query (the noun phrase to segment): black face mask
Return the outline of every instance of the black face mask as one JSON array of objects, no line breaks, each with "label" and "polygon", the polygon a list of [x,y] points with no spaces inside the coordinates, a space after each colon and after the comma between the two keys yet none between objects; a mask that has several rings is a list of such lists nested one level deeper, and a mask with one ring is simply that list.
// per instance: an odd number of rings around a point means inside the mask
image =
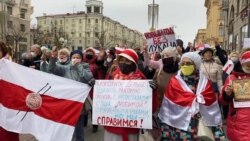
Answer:
[{"label": "black face mask", "polygon": [[178,69],[178,65],[174,59],[174,57],[168,57],[170,58],[166,58],[162,59],[163,65],[163,71],[167,72],[168,73],[172,73],[177,71]]},{"label": "black face mask", "polygon": [[86,54],[86,59],[90,60],[91,59],[93,58],[93,55],[89,54]]},{"label": "black face mask", "polygon": [[133,63],[131,64],[119,63],[119,67],[122,73],[127,75],[128,74],[132,72],[136,71],[136,65]]},{"label": "black face mask", "polygon": [[102,66],[104,64],[104,60],[96,60],[96,65],[98,66]]}]

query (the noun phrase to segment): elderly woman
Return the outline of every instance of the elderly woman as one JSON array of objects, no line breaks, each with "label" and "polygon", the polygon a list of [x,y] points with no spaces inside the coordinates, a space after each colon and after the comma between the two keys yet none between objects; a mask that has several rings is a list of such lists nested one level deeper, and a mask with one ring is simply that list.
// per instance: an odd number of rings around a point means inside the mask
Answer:
[{"label": "elderly woman", "polygon": [[[229,139],[233,141],[248,141],[250,138],[250,133],[249,135],[250,129],[250,109],[249,107],[241,108],[236,108],[234,105],[235,92],[234,94],[232,83],[233,85],[234,80],[246,79],[250,79],[250,49],[243,51],[240,57],[240,65],[237,71],[235,69],[227,79],[225,83],[221,94],[219,98],[220,102],[224,105],[229,105],[229,111],[227,119],[227,134]],[[243,88],[246,90],[249,88]]]},{"label": "elderly woman", "polygon": [[203,58],[202,64],[201,67],[201,71],[206,75],[208,79],[212,81],[212,84],[215,92],[217,93],[221,90],[223,85],[222,80],[222,75],[223,71],[222,70],[222,66],[217,64],[213,58],[213,54],[214,52],[212,48],[208,47],[204,49],[201,54]]},{"label": "elderly woman", "polygon": [[[138,61],[138,57],[136,52],[134,50],[130,49],[125,49],[124,51],[117,56],[118,69],[115,72],[114,76],[114,80],[137,80],[146,79],[144,75],[139,70],[137,65]],[[104,141],[138,141],[139,131],[139,129],[131,128],[110,127],[105,127],[104,137]],[[155,100],[158,98],[153,98],[154,101],[153,102],[154,105],[157,105],[157,102]],[[150,86],[154,89],[156,88],[152,85]],[[155,111],[155,106],[153,106],[153,111]]]},{"label": "elderly woman", "polygon": [[167,47],[169,48],[165,48],[161,54],[162,58],[161,60],[163,65],[162,68],[158,69],[155,74],[153,79],[157,82],[157,93],[159,97],[159,102],[161,105],[161,102],[163,98],[165,91],[165,89],[169,82],[171,78],[177,74],[178,69],[179,65],[178,66],[179,61],[178,57],[178,53],[176,49],[177,48]]},{"label": "elderly woman", "polygon": [[[1,127],[0,128],[0,140],[3,141],[19,141],[19,134],[7,131]],[[7,54],[7,50],[8,51],[6,46],[5,43],[1,42],[0,43],[0,59],[4,58]]]},{"label": "elderly woman", "polygon": [[[201,61],[201,57],[196,53],[194,52],[184,53],[181,59],[180,66],[180,70],[176,76],[172,77],[166,89],[164,97],[161,108],[159,113],[159,117],[161,121],[162,133],[162,141],[176,140],[177,141],[185,141],[187,140],[194,141],[198,140],[197,135],[198,130],[197,130],[200,117],[206,126],[217,126],[221,125],[222,121],[221,115],[218,103],[216,97],[215,93],[212,87],[211,81],[207,79],[205,75],[200,71]],[[222,137],[223,133],[216,131],[217,133],[214,134],[216,140],[220,140],[225,137]]]}]

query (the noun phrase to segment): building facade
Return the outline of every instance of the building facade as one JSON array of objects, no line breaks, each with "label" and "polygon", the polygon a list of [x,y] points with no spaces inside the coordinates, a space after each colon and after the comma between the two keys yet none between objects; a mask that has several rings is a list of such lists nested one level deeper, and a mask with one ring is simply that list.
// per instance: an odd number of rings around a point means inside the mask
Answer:
[{"label": "building facade", "polygon": [[103,15],[103,4],[101,1],[93,0],[87,0],[86,3],[86,12],[81,11],[76,13],[72,13],[52,15],[44,15],[40,17],[37,17],[38,25],[40,32],[45,33],[49,33],[47,37],[43,37],[46,39],[40,44],[53,44],[56,38],[65,43],[66,43],[66,46],[73,50],[76,49],[82,50],[88,47],[105,47],[103,48],[113,47],[118,44],[121,46],[125,46],[133,48],[137,47],[141,47],[143,43],[143,34],[135,30],[129,28],[110,18]]},{"label": "building facade", "polygon": [[223,27],[225,33],[224,36],[224,45],[226,50],[233,51],[240,51],[242,50],[244,38],[249,38],[249,26],[250,22],[249,9],[249,5],[250,1],[248,0],[221,0],[222,5],[221,9],[223,10],[221,12],[224,18],[223,20],[223,24],[220,25]]},{"label": "building facade", "polygon": [[221,21],[222,16],[219,14],[221,14],[220,10],[221,4],[220,0],[205,0],[205,4],[204,5],[207,9],[207,13],[206,11],[207,16],[207,20],[206,35],[206,43],[212,45],[213,47],[214,43],[214,39],[216,39],[220,42],[222,43],[223,41],[223,31],[219,25]]},{"label": "building facade", "polygon": [[0,29],[1,33],[0,36],[1,40],[5,41],[7,45],[11,47],[15,56],[18,58],[19,55],[20,57],[20,54],[29,50],[30,44],[30,17],[33,12],[33,8],[31,5],[31,0],[3,0],[1,1],[0,2]]},{"label": "building facade", "polygon": [[196,45],[203,44],[207,42],[206,37],[206,29],[198,29],[198,31],[196,35],[194,44]]}]

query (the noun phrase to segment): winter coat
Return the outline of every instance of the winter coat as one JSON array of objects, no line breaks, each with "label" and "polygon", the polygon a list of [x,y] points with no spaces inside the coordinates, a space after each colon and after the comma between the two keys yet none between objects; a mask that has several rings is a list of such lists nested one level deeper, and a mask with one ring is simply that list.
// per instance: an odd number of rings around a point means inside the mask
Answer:
[{"label": "winter coat", "polygon": [[225,87],[231,83],[231,81],[241,78],[250,78],[250,75],[245,73],[233,72],[227,79],[225,83],[219,98],[220,103],[224,105],[229,105],[229,111],[227,119],[227,135],[229,140],[234,141],[246,141],[250,140],[250,133],[249,135],[250,129],[250,108],[234,108],[233,101],[233,95],[231,96],[227,96],[225,92]]},{"label": "winter coat", "polygon": [[70,79],[80,82],[88,84],[89,82],[93,77],[93,76],[90,70],[89,65],[85,63],[81,63],[78,65],[74,66],[70,63],[67,65],[62,65],[55,63],[57,62],[57,58],[54,58],[50,59],[50,60],[48,69],[49,73],[52,73],[56,75],[64,77]]},{"label": "winter coat", "polygon": [[[222,75],[223,69],[222,71],[222,66],[221,66],[214,62],[204,62],[206,61],[202,62],[201,67],[201,71],[205,74],[208,79],[212,81],[213,85],[214,83],[213,87],[215,90],[215,87],[217,87],[216,90],[217,88],[216,92],[219,92],[222,88],[223,85],[222,80]],[[216,85],[217,83],[217,86],[215,86]]]}]

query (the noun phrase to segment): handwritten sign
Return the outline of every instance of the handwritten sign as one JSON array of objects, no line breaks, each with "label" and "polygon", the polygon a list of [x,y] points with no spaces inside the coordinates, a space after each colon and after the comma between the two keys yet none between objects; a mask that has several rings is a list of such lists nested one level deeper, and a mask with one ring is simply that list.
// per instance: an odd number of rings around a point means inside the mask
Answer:
[{"label": "handwritten sign", "polygon": [[94,87],[93,108],[93,118],[92,123],[96,125],[112,126],[117,127],[137,128],[152,129],[152,90],[149,85],[148,80],[97,80]]},{"label": "handwritten sign", "polygon": [[175,34],[173,28],[167,28],[159,30],[152,32],[144,33],[145,38],[146,37],[148,49],[148,52],[152,53],[155,52],[162,52],[165,48],[170,47],[175,47],[177,46],[176,41]]},{"label": "handwritten sign", "polygon": [[250,38],[244,38],[243,48],[250,48]]},{"label": "handwritten sign", "polygon": [[245,101],[241,102],[233,100],[234,108],[249,108],[250,106],[250,101]]}]

